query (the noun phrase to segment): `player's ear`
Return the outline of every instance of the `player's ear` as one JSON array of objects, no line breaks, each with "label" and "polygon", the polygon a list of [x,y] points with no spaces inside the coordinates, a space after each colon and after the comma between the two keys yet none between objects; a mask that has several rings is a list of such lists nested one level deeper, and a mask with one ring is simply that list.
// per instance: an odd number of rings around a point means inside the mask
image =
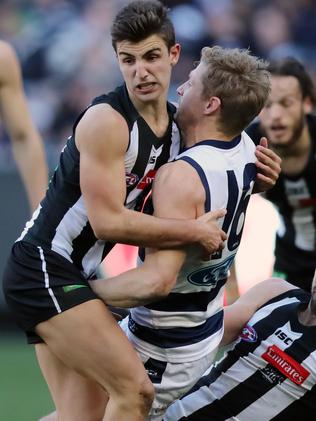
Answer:
[{"label": "player's ear", "polygon": [[218,110],[220,110],[219,109],[221,105],[221,101],[219,97],[213,96],[207,100],[207,101],[205,105],[204,112],[207,115],[211,114]]},{"label": "player's ear", "polygon": [[305,114],[309,114],[312,113],[314,106],[313,108],[313,104],[311,99],[308,95],[303,101],[303,106]]},{"label": "player's ear", "polygon": [[175,44],[175,45],[170,48],[170,52],[169,53],[171,61],[171,66],[174,66],[178,61],[180,56],[181,48],[180,44],[178,43]]}]

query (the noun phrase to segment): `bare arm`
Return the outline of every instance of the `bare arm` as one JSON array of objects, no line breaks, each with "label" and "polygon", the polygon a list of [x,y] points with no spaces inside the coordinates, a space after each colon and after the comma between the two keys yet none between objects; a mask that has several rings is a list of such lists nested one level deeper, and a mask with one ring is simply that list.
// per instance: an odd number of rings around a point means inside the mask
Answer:
[{"label": "bare arm", "polygon": [[227,305],[231,304],[236,301],[239,297],[240,296],[237,277],[236,271],[236,267],[235,262],[234,262],[230,269],[230,274],[225,285],[226,301]]},{"label": "bare arm", "polygon": [[110,241],[150,247],[171,247],[193,243],[200,243],[208,250],[218,249],[226,235],[213,223],[193,219],[186,221],[175,219],[157,218],[127,209],[124,205],[126,190],[124,159],[129,137],[127,124],[120,114],[115,111],[108,105],[100,104],[89,109],[81,120],[76,130],[76,138],[77,146],[80,151],[80,184],[90,223],[97,238],[110,240]]},{"label": "bare arm", "polygon": [[224,334],[221,345],[225,345],[237,338],[241,330],[258,308],[271,299],[289,290],[297,288],[280,278],[270,278],[259,283],[253,287],[244,294],[235,302],[224,309]]},{"label": "bare arm", "polygon": [[268,140],[264,137],[260,139],[260,143],[257,147],[255,153],[258,160],[256,163],[258,171],[256,181],[254,186],[253,193],[262,193],[272,188],[275,184],[281,172],[281,158],[273,151],[268,147]]},{"label": "bare arm", "polygon": [[[174,285],[176,278],[185,258],[185,251],[178,249],[170,250],[154,250],[147,254],[144,264],[139,267],[112,278],[90,282],[92,289],[108,304],[123,307],[133,307],[151,302],[167,295]],[[167,164],[158,171],[158,175],[154,184],[153,197],[155,215],[163,218],[168,216],[180,219],[194,218],[199,214],[205,199],[204,191],[196,173],[187,163],[177,162],[171,164]],[[216,225],[216,216],[222,213],[214,213],[214,222]],[[185,179],[186,183],[181,182]],[[181,189],[178,188],[181,183]]]},{"label": "bare arm", "polygon": [[14,51],[8,44],[0,41],[0,99],[1,115],[3,119],[11,140],[15,159],[26,189],[32,211],[36,208],[43,197],[47,187],[47,168],[43,144],[40,136],[32,121],[27,105],[22,83],[20,66]]}]

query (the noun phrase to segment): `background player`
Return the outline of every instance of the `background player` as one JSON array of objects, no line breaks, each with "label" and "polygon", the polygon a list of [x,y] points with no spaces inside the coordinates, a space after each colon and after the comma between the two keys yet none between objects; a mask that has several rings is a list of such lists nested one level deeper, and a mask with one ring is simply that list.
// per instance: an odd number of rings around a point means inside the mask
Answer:
[{"label": "background player", "polygon": [[[282,172],[273,189],[265,193],[265,197],[275,205],[278,211],[281,223],[276,235],[275,252],[274,275],[279,276],[310,292],[316,258],[316,163],[316,117],[311,113],[316,102],[316,96],[313,81],[303,65],[293,57],[270,62],[269,69],[272,75],[271,82],[271,93],[268,101],[259,116],[259,121],[247,128],[247,132],[257,143],[262,135],[267,136],[271,147],[282,159],[281,168]],[[236,274],[232,271],[232,276],[229,281],[232,300],[237,294]]]},{"label": "background player", "polygon": [[22,82],[20,65],[13,49],[8,43],[0,40],[0,114],[7,130],[11,141],[15,160],[25,186],[27,193],[31,210],[34,211],[45,194],[47,187],[47,169],[44,149],[40,135],[35,127],[30,114],[24,92]]},{"label": "background player", "polygon": [[311,294],[288,283],[281,279],[272,278],[257,284],[234,303],[225,309],[225,331],[222,344],[227,344],[238,336],[225,357],[214,366],[207,375],[203,376],[187,395],[171,406],[164,417],[164,421],[177,421],[181,420],[200,421],[235,419],[245,421],[257,419],[286,421],[292,419],[314,420],[316,405],[316,362],[315,358],[316,348],[315,342],[316,326],[316,274],[315,272]]}]

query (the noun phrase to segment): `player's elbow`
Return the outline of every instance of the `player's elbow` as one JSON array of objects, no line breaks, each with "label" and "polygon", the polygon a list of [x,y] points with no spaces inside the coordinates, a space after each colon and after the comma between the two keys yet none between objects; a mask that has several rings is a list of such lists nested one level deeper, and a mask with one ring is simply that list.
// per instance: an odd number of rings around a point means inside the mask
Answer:
[{"label": "player's elbow", "polygon": [[105,240],[112,241],[116,241],[115,238],[115,234],[114,229],[110,228],[112,227],[104,224],[96,223],[95,224],[91,224],[92,229],[95,237],[99,240]]},{"label": "player's elbow", "polygon": [[118,218],[106,217],[102,218],[91,218],[89,221],[95,237],[99,240],[105,240],[115,242],[119,242],[121,237],[120,235],[121,231],[122,224],[118,224]]},{"label": "player's elbow", "polygon": [[152,298],[155,299],[161,299],[167,296],[170,292],[175,283],[176,277],[172,274],[165,273],[162,271],[155,271],[151,279],[152,289]]}]

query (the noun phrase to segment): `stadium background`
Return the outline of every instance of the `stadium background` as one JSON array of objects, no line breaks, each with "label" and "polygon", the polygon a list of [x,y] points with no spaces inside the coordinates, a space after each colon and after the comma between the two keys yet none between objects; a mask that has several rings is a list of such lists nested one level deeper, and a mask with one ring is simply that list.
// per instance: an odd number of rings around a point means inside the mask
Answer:
[{"label": "stadium background", "polygon": [[[60,151],[70,133],[73,120],[95,95],[108,91],[121,82],[110,40],[109,31],[112,20],[118,9],[127,4],[128,0],[0,0],[0,38],[8,41],[14,45],[22,65],[24,84],[33,117],[44,139],[47,158],[51,172],[56,165]],[[255,54],[268,59],[292,55],[302,60],[316,79],[316,0],[199,0],[187,1],[167,0],[163,2],[172,8],[172,18],[176,28],[177,39],[182,45],[182,57],[174,72],[170,94],[170,100],[176,99],[176,88],[186,77],[193,61],[198,60],[201,46],[218,44],[229,47],[249,48]],[[40,374],[32,348],[25,345],[23,335],[17,331],[6,312],[2,292],[0,292],[0,421],[34,421],[53,408],[47,388]],[[273,261],[273,234],[277,224],[277,217],[271,206],[261,198],[255,197],[251,201],[242,243],[237,259],[237,271],[242,282],[240,290],[245,291],[252,284],[269,275]],[[16,170],[8,137],[0,122],[0,276],[11,245],[21,230],[29,214],[24,190]],[[112,254],[105,269],[108,274],[115,274],[134,263],[135,249],[130,247],[118,247]]]}]

